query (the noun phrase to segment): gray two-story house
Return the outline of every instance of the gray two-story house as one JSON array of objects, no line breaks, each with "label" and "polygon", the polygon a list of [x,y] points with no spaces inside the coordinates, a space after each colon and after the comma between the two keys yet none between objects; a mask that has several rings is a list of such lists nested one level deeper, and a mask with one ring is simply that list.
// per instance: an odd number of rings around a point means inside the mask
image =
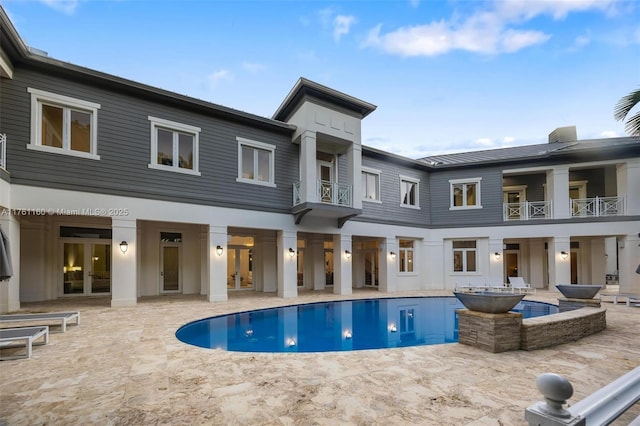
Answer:
[{"label": "gray two-story house", "polygon": [[558,283],[619,283],[621,291],[640,292],[640,275],[634,273],[640,261],[640,137],[577,141],[575,127],[554,130],[546,144],[410,159],[361,145],[361,128],[377,106],[301,77],[269,119],[60,61],[26,45],[0,7],[0,225],[9,238],[14,275],[0,286],[0,313],[20,308],[20,302],[100,295],[110,297],[112,306],[135,305],[139,297],[167,294],[203,294],[212,302],[224,300],[234,291],[276,292],[280,297],[296,297],[300,290],[328,290],[344,295],[364,286],[390,293],[413,290],[448,289],[474,281],[505,283],[510,276],[519,276],[536,288],[551,288]]}]

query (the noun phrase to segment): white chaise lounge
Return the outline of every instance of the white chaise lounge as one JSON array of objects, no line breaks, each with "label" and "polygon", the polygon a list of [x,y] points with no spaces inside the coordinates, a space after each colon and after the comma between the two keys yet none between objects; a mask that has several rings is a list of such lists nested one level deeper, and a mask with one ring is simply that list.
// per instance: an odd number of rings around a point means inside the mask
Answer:
[{"label": "white chaise lounge", "polygon": [[32,354],[32,347],[35,345],[40,345],[47,344],[49,340],[49,327],[45,325],[46,326],[38,326],[11,328],[6,328],[0,329],[0,349],[7,349],[25,346],[26,352],[23,354],[0,356],[0,360],[7,360],[23,358],[30,358]]},{"label": "white chaise lounge", "polygon": [[8,314],[0,315],[0,324],[13,322],[28,323],[33,323],[35,322],[41,325],[47,324],[48,325],[60,323],[61,328],[61,332],[66,332],[67,324],[74,320],[75,325],[79,325],[80,321],[80,312],[51,312],[49,313],[34,313],[12,314]]},{"label": "white chaise lounge", "polygon": [[529,285],[531,284],[526,283],[522,277],[508,277],[512,289],[514,293],[525,293],[529,294],[530,293],[535,294],[536,290]]}]

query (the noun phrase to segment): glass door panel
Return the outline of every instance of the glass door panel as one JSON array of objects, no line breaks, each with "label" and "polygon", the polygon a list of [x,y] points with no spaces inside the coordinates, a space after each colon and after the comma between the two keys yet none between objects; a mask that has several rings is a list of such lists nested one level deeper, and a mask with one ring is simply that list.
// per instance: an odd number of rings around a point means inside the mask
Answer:
[{"label": "glass door panel", "polygon": [[253,289],[252,264],[253,263],[252,250],[245,248],[229,248],[228,250],[227,263],[227,270],[229,274],[227,281],[227,288],[231,290],[244,290]]},{"label": "glass door panel", "polygon": [[177,246],[166,245],[162,247],[162,269],[161,274],[162,292],[176,292],[180,290],[180,279],[179,274],[180,270],[179,266],[180,262],[179,254],[180,248]]},{"label": "glass door panel", "polygon": [[325,285],[330,286],[334,284],[333,254],[333,250],[325,250]]},{"label": "glass door panel", "polygon": [[504,252],[505,259],[504,263],[505,267],[505,277],[519,277],[518,256],[518,252]]},{"label": "glass door panel", "polygon": [[374,251],[368,251],[364,252],[365,279],[365,286],[370,286],[377,287],[379,283],[378,276],[379,263],[378,250]]},{"label": "glass door panel", "polygon": [[91,283],[91,293],[111,293],[111,281],[110,277],[111,265],[111,248],[110,244],[92,244],[92,252],[90,273]]},{"label": "glass door panel", "polygon": [[64,243],[63,252],[63,294],[84,294],[84,274],[85,270],[84,266],[85,262],[85,243]]}]

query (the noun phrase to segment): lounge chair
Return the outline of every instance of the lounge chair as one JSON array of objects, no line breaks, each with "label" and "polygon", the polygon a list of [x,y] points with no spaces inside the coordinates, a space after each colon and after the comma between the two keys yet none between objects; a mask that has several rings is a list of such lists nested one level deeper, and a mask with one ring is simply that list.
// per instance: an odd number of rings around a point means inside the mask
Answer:
[{"label": "lounge chair", "polygon": [[483,277],[462,277],[456,279],[456,291],[486,291],[488,288],[484,281]]},{"label": "lounge chair", "polygon": [[[7,349],[25,346],[26,350],[25,354],[12,355],[4,356],[0,356],[0,360],[7,360],[23,358],[30,358],[32,353],[32,347],[35,345],[40,345],[47,344],[49,340],[49,327],[45,325],[46,326],[39,326],[12,328],[6,328],[0,329],[0,349]],[[42,337],[42,341],[35,342]]]},{"label": "lounge chair", "polygon": [[501,278],[490,278],[488,284],[488,289],[489,291],[500,292],[511,291],[511,289],[504,283],[503,283]]},{"label": "lounge chair", "polygon": [[511,285],[512,291],[515,293],[520,293],[535,294],[536,290],[529,285],[531,284],[526,283],[522,277],[509,277],[509,281]]},{"label": "lounge chair", "polygon": [[41,325],[45,324],[58,323],[59,321],[61,328],[61,332],[66,332],[67,325],[70,321],[74,321],[75,325],[79,325],[80,321],[80,312],[52,312],[50,313],[36,313],[10,314],[0,315],[0,323],[18,322],[22,323],[35,322]]}]

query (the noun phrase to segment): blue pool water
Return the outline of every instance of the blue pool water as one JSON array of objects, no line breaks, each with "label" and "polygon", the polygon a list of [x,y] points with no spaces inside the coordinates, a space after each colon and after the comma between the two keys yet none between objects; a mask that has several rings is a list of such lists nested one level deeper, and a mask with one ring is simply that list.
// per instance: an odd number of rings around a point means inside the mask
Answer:
[{"label": "blue pool water", "polygon": [[[250,311],[202,319],[184,325],[176,331],[176,337],[182,342],[201,347],[246,352],[316,352],[361,350],[450,343],[458,341],[458,319],[455,310],[464,307],[456,297],[412,297],[408,298],[390,298],[324,302]],[[526,318],[558,313],[557,306],[545,303],[524,300],[512,310],[521,313]]]}]

